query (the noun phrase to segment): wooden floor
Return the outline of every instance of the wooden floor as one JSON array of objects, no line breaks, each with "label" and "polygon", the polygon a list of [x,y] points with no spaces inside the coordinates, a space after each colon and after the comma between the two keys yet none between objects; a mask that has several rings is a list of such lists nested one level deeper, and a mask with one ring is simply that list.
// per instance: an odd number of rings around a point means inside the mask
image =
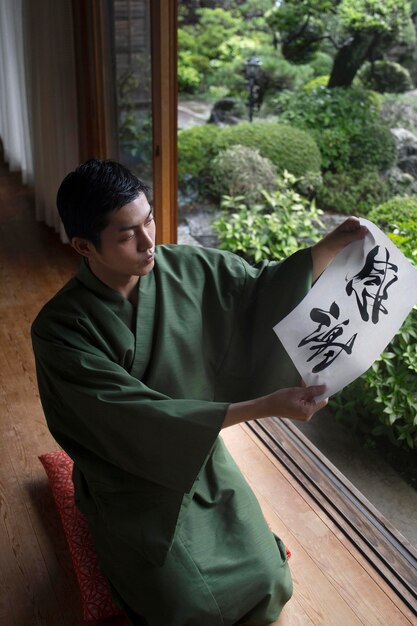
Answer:
[{"label": "wooden floor", "polygon": [[[39,454],[58,449],[46,428],[37,392],[29,334],[31,321],[41,306],[73,272],[79,263],[68,247],[61,244],[52,231],[35,222],[33,200],[30,192],[21,187],[18,176],[8,174],[4,168],[0,170],[0,519],[0,626],[78,626],[82,624],[79,595],[67,548],[44,472],[37,458]],[[277,623],[281,626],[333,625],[337,626],[389,624],[401,626],[417,623],[417,618],[396,598],[394,593],[372,569],[355,548],[338,530],[247,427],[239,426],[224,431],[224,439],[258,496],[269,523],[291,549],[293,555],[290,562],[294,580],[294,596]],[[122,625],[120,620],[111,622],[112,626]]]}]

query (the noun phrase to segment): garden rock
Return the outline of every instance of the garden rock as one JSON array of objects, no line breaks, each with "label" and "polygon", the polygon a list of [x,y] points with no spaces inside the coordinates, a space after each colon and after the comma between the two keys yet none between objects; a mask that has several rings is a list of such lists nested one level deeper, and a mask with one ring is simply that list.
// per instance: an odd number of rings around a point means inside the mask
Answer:
[{"label": "garden rock", "polygon": [[241,121],[238,115],[239,111],[239,105],[236,99],[230,97],[226,97],[216,102],[213,107],[208,122],[219,125],[231,125],[236,124]]},{"label": "garden rock", "polygon": [[384,178],[388,183],[392,194],[396,196],[398,195],[402,196],[415,195],[417,194],[417,179],[410,174],[396,166],[395,166],[384,173]]},{"label": "garden rock", "polygon": [[408,130],[404,128],[395,128],[390,130],[395,139],[397,151],[397,165],[402,171],[411,175],[415,178],[417,178],[417,136],[412,133]]}]

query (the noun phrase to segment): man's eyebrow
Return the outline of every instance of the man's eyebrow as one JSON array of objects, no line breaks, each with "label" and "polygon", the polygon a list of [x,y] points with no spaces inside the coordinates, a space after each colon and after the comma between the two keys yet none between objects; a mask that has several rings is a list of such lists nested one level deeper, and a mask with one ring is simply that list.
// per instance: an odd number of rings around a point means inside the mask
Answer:
[{"label": "man's eyebrow", "polygon": [[[137,224],[121,227],[119,227],[118,232],[124,232],[126,231],[135,229],[137,227]],[[153,213],[153,209],[154,208],[150,207],[150,210],[144,221],[145,222],[147,221],[152,214]]]}]

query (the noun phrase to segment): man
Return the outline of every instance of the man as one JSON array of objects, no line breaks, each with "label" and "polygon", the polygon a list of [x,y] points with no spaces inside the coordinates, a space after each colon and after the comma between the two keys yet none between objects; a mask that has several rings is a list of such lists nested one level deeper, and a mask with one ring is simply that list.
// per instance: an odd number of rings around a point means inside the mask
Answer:
[{"label": "man", "polygon": [[271,262],[254,269],[234,254],[188,246],[155,246],[155,224],[143,184],[119,163],[90,160],[66,176],[58,192],[57,206],[72,246],[84,258],[78,273],[46,304],[33,324],[32,333],[41,399],[50,431],[75,462],[73,475],[77,504],[87,518],[102,568],[115,596],[133,624],[153,626],[224,626],[234,624],[266,624],[275,620],[293,591],[284,545],[269,529],[253,494],[218,436],[221,429],[250,419],[278,415],[305,421],[326,404],[313,402],[324,387],[288,387],[296,373],[271,328],[300,301],[313,281],[341,247],[365,234],[354,217],[313,248],[300,251],[280,264]]}]

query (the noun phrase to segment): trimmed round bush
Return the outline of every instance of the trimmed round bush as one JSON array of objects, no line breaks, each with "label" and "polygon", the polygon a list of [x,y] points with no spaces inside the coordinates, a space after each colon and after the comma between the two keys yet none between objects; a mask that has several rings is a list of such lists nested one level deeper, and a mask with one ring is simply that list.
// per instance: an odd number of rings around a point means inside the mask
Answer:
[{"label": "trimmed round bush", "polygon": [[366,63],[359,73],[359,77],[363,85],[368,88],[376,91],[382,93],[388,92],[393,93],[402,93],[411,90],[413,86],[412,80],[409,71],[404,67],[398,63],[385,60],[379,60],[372,63]]},{"label": "trimmed round bush", "polygon": [[320,172],[321,160],[321,154],[315,141],[309,133],[303,130],[294,128],[289,125],[275,122],[258,121],[251,123],[247,122],[231,127],[222,129],[219,141],[225,147],[238,144],[251,148],[258,149],[261,156],[270,159],[280,174],[286,170],[298,178],[304,176],[309,172]]},{"label": "trimmed round bush", "polygon": [[313,173],[320,174],[321,157],[320,152],[315,141],[307,131],[294,128],[287,124],[264,121],[257,121],[252,123],[246,122],[231,127],[220,127],[210,124],[196,127],[181,131],[178,138],[179,162],[179,184],[182,191],[194,190],[201,196],[208,193],[211,183],[211,167],[213,160],[221,151],[236,145],[239,145],[258,150],[261,156],[270,160],[276,168],[278,173],[288,172],[298,178],[304,178]]},{"label": "trimmed round bush", "polygon": [[208,165],[218,152],[217,141],[221,128],[211,124],[207,124],[180,131],[178,137],[178,151],[179,159],[178,166],[180,183],[192,177],[198,177],[207,169]]},{"label": "trimmed round bush", "polygon": [[244,196],[247,202],[256,202],[262,198],[262,190],[271,191],[276,187],[277,172],[276,168],[268,158],[262,157],[257,149],[236,145],[220,152],[213,161],[211,167],[211,176],[210,189],[214,197],[220,199],[222,195],[235,196]]},{"label": "trimmed round bush", "polygon": [[375,207],[368,215],[369,219],[383,229],[392,229],[405,222],[417,222],[417,197],[406,197],[396,196],[388,201]]}]

